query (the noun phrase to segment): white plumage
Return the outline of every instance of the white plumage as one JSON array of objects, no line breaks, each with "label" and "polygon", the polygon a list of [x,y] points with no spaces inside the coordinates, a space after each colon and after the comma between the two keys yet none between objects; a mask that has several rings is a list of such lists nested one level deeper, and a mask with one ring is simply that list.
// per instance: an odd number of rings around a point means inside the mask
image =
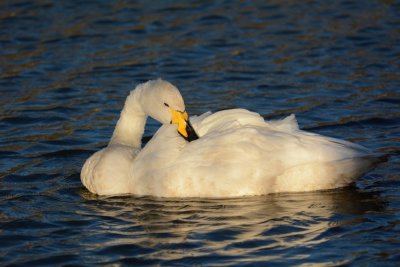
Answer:
[{"label": "white plumage", "polygon": [[[364,147],[345,141],[299,130],[294,114],[282,120],[266,121],[258,114],[242,109],[224,110],[213,114],[209,112],[197,117],[190,117],[193,126],[200,138],[189,143],[179,135],[175,124],[170,124],[171,114],[164,104],[182,113],[185,109],[184,102],[178,90],[167,81],[157,80],[139,85],[128,97],[109,145],[91,156],[82,168],[81,177],[82,182],[89,191],[102,195],[126,194],[147,195],[162,197],[230,197],[250,195],[260,195],[279,192],[295,192],[339,188],[346,186],[375,166],[379,160],[378,156]],[[144,148],[140,150],[140,142],[148,113],[163,124],[157,132]]]}]

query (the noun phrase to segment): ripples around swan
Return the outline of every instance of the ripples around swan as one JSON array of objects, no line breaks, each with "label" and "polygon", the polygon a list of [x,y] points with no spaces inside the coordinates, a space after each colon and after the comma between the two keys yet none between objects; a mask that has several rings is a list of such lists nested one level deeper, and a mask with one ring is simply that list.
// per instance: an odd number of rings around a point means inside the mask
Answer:
[{"label": "ripples around swan", "polygon": [[[77,266],[106,265],[302,265],[396,265],[400,260],[400,195],[399,191],[400,81],[400,5],[395,1],[271,1],[267,3],[240,1],[76,1],[17,0],[0,2],[0,265],[40,266],[69,265]],[[159,77],[170,81],[182,91],[190,115],[238,106],[260,113],[267,119],[281,118],[295,112],[302,128],[315,132],[355,142],[390,156],[388,160],[349,188],[331,191],[228,199],[163,199],[130,196],[103,198],[92,195],[81,187],[79,173],[84,159],[107,144],[126,96],[136,83]],[[151,120],[145,133],[147,141],[159,126]]]},{"label": "ripples around swan", "polygon": [[[231,264],[265,262],[285,265],[289,262],[305,263],[309,262],[324,263],[326,259],[337,264],[350,263],[360,257],[364,263],[375,257],[373,251],[391,246],[386,242],[392,238],[387,228],[396,227],[394,222],[387,220],[387,203],[376,194],[360,192],[353,188],[332,191],[294,194],[284,194],[256,197],[229,199],[160,199],[145,197],[137,198],[129,196],[104,198],[95,196],[84,190],[77,190],[78,185],[68,188],[64,185],[56,193],[38,196],[27,195],[9,198],[15,209],[14,217],[21,216],[18,220],[7,221],[3,213],[3,226],[6,230],[1,239],[2,247],[13,247],[13,254],[3,255],[8,262],[32,265],[71,263],[96,264],[106,265],[116,263],[129,264],[156,264],[179,265],[183,263],[191,265],[204,264]],[[350,251],[357,256],[354,260],[342,259],[342,255]],[[17,206],[37,207],[33,209],[17,211]],[[78,193],[83,200],[76,204],[74,193]],[[22,257],[28,251],[36,252],[28,258]],[[376,241],[371,246],[371,235],[375,235]],[[41,206],[47,206],[46,211],[42,210]],[[54,203],[51,208],[48,203]],[[366,231],[369,235],[363,236]]]}]

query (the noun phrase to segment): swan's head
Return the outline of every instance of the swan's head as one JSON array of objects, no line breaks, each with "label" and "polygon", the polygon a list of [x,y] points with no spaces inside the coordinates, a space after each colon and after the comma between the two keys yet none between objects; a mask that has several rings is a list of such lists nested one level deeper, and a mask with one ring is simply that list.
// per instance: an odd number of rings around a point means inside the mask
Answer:
[{"label": "swan's head", "polygon": [[138,87],[139,91],[139,98],[143,111],[148,115],[163,124],[176,124],[177,126],[178,133],[189,142],[198,139],[198,136],[191,125],[185,107],[184,101],[178,89],[170,83],[159,78],[158,80],[152,80],[145,83]]}]

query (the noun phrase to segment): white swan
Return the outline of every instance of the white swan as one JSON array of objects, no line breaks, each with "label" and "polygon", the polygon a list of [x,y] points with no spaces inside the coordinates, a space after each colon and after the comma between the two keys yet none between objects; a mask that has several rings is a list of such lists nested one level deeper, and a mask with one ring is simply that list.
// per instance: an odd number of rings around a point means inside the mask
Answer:
[{"label": "white swan", "polygon": [[[249,195],[260,195],[278,192],[295,192],[338,188],[346,186],[375,166],[379,157],[364,147],[345,141],[299,130],[294,114],[280,121],[266,121],[258,114],[242,109],[225,110],[213,114],[209,112],[191,119],[193,127],[200,137],[199,140],[190,126],[182,97],[178,90],[171,84],[160,79],[138,85],[127,98],[109,145],[91,156],[84,164],[81,174],[81,181],[88,190],[99,195],[132,194],[165,197],[231,197]],[[141,150],[141,141],[147,116],[150,116],[163,124],[146,146]]]}]

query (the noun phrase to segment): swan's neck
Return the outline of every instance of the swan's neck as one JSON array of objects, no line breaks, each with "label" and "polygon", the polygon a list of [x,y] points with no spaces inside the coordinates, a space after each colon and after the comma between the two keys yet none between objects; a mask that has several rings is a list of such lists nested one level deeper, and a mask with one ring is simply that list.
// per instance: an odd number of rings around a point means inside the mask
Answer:
[{"label": "swan's neck", "polygon": [[132,92],[127,98],[119,119],[117,123],[111,139],[108,145],[115,144],[120,144],[129,146],[134,148],[141,149],[141,141],[144,131],[147,116],[144,112],[134,92]]}]

